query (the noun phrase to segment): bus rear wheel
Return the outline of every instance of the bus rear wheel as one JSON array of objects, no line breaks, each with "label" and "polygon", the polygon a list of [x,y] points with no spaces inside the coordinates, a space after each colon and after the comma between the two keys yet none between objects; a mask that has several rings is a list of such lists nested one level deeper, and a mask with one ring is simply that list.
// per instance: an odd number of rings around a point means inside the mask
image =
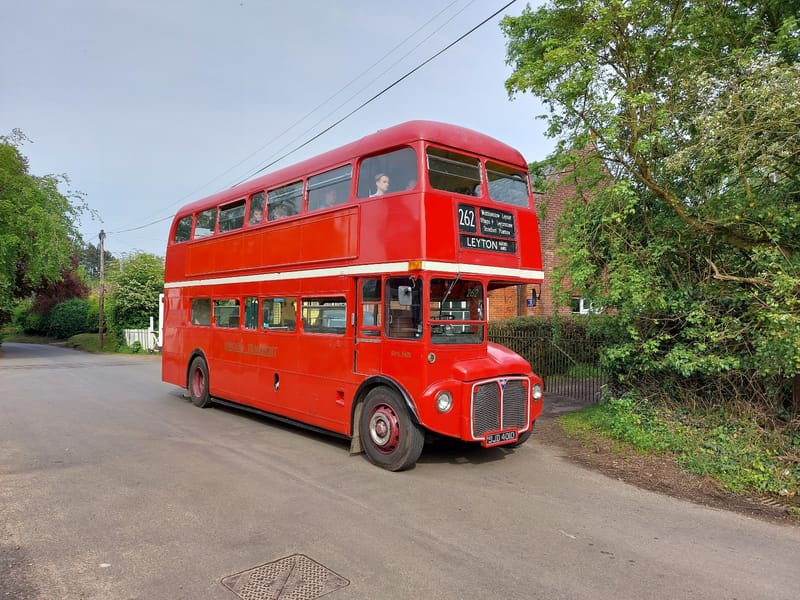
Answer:
[{"label": "bus rear wheel", "polygon": [[408,409],[400,396],[395,390],[382,386],[369,391],[360,416],[359,433],[364,450],[369,460],[376,465],[391,471],[400,471],[412,467],[420,456],[424,443],[424,435],[420,427],[411,419]]},{"label": "bus rear wheel", "polygon": [[201,408],[205,408],[211,405],[211,400],[209,392],[209,387],[208,368],[206,362],[202,357],[198,356],[193,359],[189,368],[188,385],[189,394],[194,405]]}]

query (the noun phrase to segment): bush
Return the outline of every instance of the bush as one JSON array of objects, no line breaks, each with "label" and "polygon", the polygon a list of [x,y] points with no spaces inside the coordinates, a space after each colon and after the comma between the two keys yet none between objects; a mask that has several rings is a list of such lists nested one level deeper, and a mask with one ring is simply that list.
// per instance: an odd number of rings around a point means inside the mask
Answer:
[{"label": "bush", "polygon": [[49,322],[48,335],[61,339],[65,339],[77,334],[86,332],[87,322],[87,318],[89,311],[89,302],[76,298],[59,304],[54,307],[50,314]]},{"label": "bush", "polygon": [[49,320],[47,315],[42,315],[32,312],[32,299],[26,299],[16,302],[11,311],[11,319],[10,324],[12,329],[28,335],[37,335],[44,336],[47,332]]},{"label": "bush", "polygon": [[88,298],[88,308],[86,324],[84,331],[90,333],[97,333],[99,330],[99,297],[93,295]]},{"label": "bush", "polygon": [[10,323],[12,327],[22,330],[24,325],[24,321],[26,316],[30,310],[31,304],[30,300],[23,300],[16,303],[13,307],[11,311]]},{"label": "bush", "polygon": [[42,315],[32,312],[27,312],[24,316],[22,322],[22,331],[26,334],[43,336],[47,335],[49,327],[49,315]]}]

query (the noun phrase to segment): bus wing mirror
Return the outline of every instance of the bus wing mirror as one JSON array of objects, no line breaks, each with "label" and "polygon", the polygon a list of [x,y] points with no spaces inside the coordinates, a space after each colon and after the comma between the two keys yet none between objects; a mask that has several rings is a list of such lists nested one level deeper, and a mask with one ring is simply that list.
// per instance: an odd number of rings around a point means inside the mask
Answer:
[{"label": "bus wing mirror", "polygon": [[398,286],[398,301],[401,306],[412,306],[412,290],[411,286]]}]

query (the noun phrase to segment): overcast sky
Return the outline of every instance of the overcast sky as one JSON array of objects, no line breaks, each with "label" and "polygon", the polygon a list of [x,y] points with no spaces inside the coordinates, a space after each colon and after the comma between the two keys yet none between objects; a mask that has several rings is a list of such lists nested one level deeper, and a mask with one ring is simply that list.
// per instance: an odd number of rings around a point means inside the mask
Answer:
[{"label": "overcast sky", "polygon": [[[483,21],[509,0],[1,0],[4,25],[0,41],[0,135],[19,127],[32,141],[21,147],[33,174],[65,173],[103,221],[84,218],[80,228],[86,240],[97,245],[99,229],[106,229],[106,248],[118,256],[139,250],[163,256],[170,220],[133,231],[125,231],[172,215],[182,205],[233,185],[322,131]],[[398,123],[414,119],[441,120],[475,129],[517,147],[529,161],[542,159],[553,150],[553,141],[544,136],[543,106],[528,94],[509,100],[503,83],[512,71],[505,63],[505,41],[498,24],[504,14],[519,15],[526,4],[520,0],[361,110],[269,170],[280,168]]]}]

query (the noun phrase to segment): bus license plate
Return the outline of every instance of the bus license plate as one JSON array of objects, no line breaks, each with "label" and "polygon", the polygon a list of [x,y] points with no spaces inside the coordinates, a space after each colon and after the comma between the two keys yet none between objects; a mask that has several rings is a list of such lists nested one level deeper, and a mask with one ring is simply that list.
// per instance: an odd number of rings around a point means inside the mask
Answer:
[{"label": "bus license plate", "polygon": [[517,430],[505,430],[503,431],[495,432],[487,434],[483,444],[485,447],[489,447],[506,444],[517,440]]}]

